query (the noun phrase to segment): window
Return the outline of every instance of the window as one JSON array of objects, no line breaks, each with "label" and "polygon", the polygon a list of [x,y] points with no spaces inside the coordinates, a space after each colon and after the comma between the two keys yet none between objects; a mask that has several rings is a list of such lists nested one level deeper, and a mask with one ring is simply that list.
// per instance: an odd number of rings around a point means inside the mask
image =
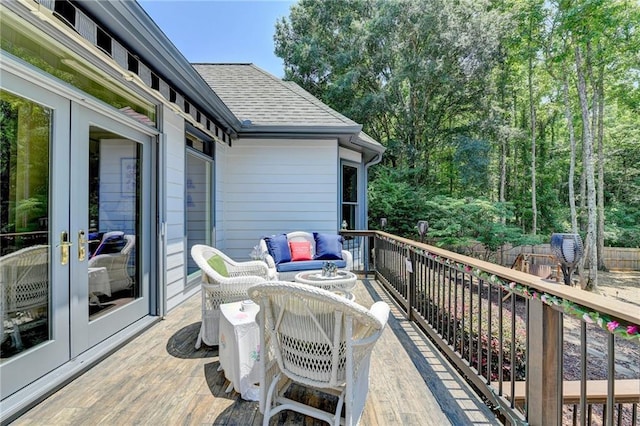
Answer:
[{"label": "window", "polygon": [[139,63],[137,58],[130,53],[127,54],[128,62],[128,70],[134,72],[132,73],[138,74],[139,72]]},{"label": "window", "polygon": [[71,27],[71,28],[75,28],[76,18],[76,10],[74,6],[67,0],[56,0],[54,6],[54,13],[61,18],[61,20]]},{"label": "window", "polygon": [[112,40],[110,36],[102,29],[98,26],[96,37],[97,35],[96,45],[100,48],[106,53],[110,55],[112,54]]},{"label": "window", "polygon": [[359,201],[358,192],[358,166],[343,163],[341,180],[342,184],[342,213],[341,222],[343,227],[346,221],[347,229],[358,229],[360,225],[358,218],[358,205]]},{"label": "window", "polygon": [[191,257],[190,252],[193,245],[200,244],[212,245],[211,239],[213,220],[212,189],[213,151],[213,142],[188,133],[186,139],[185,206],[185,229],[187,241],[187,271],[188,275],[198,272],[199,269]]}]

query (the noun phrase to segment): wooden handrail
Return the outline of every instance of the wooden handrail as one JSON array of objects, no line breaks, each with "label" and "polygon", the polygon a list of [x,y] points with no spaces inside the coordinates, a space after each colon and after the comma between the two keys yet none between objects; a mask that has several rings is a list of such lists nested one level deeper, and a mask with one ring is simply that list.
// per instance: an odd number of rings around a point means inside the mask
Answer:
[{"label": "wooden handrail", "polygon": [[[620,379],[615,381],[614,399],[616,403],[640,403],[640,379]],[[607,402],[608,388],[608,380],[587,380],[586,385],[587,385],[586,400],[588,404],[599,404]],[[578,380],[563,381],[563,404],[580,404],[580,386],[581,382]],[[516,404],[521,404],[525,402],[526,394],[526,381],[517,381],[515,384],[515,400]],[[511,401],[510,390],[506,385],[503,389],[503,395]],[[497,390],[496,385],[492,386]]]},{"label": "wooden handrail", "polygon": [[[373,238],[374,264],[377,279],[398,301],[405,316],[422,327],[465,375],[510,422],[516,424],[525,419],[532,425],[556,424],[563,410],[563,404],[628,402],[636,404],[640,396],[640,381],[623,379],[582,382],[578,381],[562,382],[564,313],[581,321],[583,326],[592,323],[611,333],[608,337],[610,360],[615,360],[614,333],[638,344],[636,329],[640,325],[640,312],[635,305],[543,279],[530,274],[379,231],[343,231],[344,236],[366,238]],[[496,352],[493,347],[492,309],[499,309],[499,334],[496,341],[500,345],[503,338],[502,313],[509,310],[512,324],[508,330],[510,360],[498,359],[497,372],[491,361]],[[499,296],[506,292],[511,295],[510,307],[504,308],[502,303],[495,304],[492,295],[494,288]],[[517,300],[523,302],[519,306],[526,309],[525,327],[517,324]],[[526,344],[526,357],[516,359],[519,355],[519,344]],[[513,392],[515,400],[506,405],[499,398],[509,397]],[[523,382],[510,382],[508,377],[515,377]],[[519,369],[523,368],[521,360],[526,362],[524,374]],[[492,384],[488,387],[489,372],[494,372],[490,379]],[[518,336],[517,329],[525,332],[524,336]],[[453,336],[449,318],[453,317]],[[583,335],[583,350],[587,340]],[[451,307],[452,287],[454,303]]]},{"label": "wooden handrail", "polygon": [[564,299],[634,324],[640,324],[640,311],[634,305],[577,288],[563,285],[547,281],[527,273],[504,267],[496,264],[446,250],[377,230],[367,231],[340,231],[343,236],[378,236],[394,240],[399,243],[425,251],[435,255],[447,258],[455,262],[470,266],[498,276],[503,279],[525,285],[531,289]]}]

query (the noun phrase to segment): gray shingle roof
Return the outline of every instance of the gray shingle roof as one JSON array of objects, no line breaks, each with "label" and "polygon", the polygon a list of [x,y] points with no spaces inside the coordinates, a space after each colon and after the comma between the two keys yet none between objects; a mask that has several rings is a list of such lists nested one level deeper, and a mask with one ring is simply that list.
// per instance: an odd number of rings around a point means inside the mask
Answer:
[{"label": "gray shingle roof", "polygon": [[198,63],[192,65],[238,119],[242,122],[250,120],[252,125],[267,126],[338,127],[359,127],[358,123],[353,121],[329,107],[293,82],[283,81],[257,67],[252,64],[206,64]]}]

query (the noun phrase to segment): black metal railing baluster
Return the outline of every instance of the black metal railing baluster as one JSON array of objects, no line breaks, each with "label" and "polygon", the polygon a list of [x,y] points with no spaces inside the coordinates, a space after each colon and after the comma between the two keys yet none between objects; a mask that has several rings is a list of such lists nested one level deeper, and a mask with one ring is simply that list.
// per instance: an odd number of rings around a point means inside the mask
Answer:
[{"label": "black metal railing baluster", "polygon": [[516,302],[516,295],[512,293],[510,294],[511,302],[511,318],[510,353],[510,395],[512,395],[510,406],[512,409],[515,408],[515,398],[513,397],[515,394],[515,387],[516,379],[515,375],[516,357]]},{"label": "black metal railing baluster", "polygon": [[487,304],[487,319],[488,317],[487,326],[487,366],[487,384],[490,385],[492,381],[492,369],[493,347],[492,320],[492,300],[491,296],[492,292],[492,283],[490,282],[488,283]]},{"label": "black metal railing baluster", "polygon": [[606,403],[609,408],[606,418],[605,425],[613,425],[614,411],[614,398],[615,392],[614,388],[615,384],[615,336],[612,332],[608,336],[608,360],[607,369],[608,373],[607,390],[607,401]]},{"label": "black metal railing baluster", "polygon": [[473,304],[474,306],[473,299],[473,283],[474,279],[473,275],[470,275],[469,285],[469,289],[468,293],[469,295],[469,305],[468,314],[469,318],[468,335],[469,344],[468,361],[473,368],[473,351],[474,347],[473,342]]},{"label": "black metal railing baluster", "polygon": [[581,365],[580,392],[580,407],[581,425],[586,426],[587,422],[586,416],[587,412],[586,386],[587,384],[587,337],[587,323],[583,320],[579,323],[581,323],[580,337]]},{"label": "black metal railing baluster", "polygon": [[[619,384],[614,374],[618,341],[623,336],[635,343],[637,339],[629,336],[639,324],[636,314],[614,310],[607,304],[597,305],[594,298],[574,298],[570,288],[552,286],[535,277],[531,278],[498,266],[479,261],[435,247],[427,246],[377,231],[362,231],[361,237],[355,237],[359,231],[345,231],[351,236],[344,245],[354,253],[354,266],[367,273],[367,253],[372,259],[368,264],[380,281],[407,311],[408,317],[426,331],[448,357],[506,418],[507,423],[540,423],[539,401],[544,397],[528,375],[533,374],[544,377],[542,388],[554,393],[553,410],[543,410],[545,419],[554,418],[560,423],[584,425],[602,421],[606,424],[637,424],[637,403],[617,402],[615,391]],[[566,357],[566,351],[576,349],[581,362],[580,381],[572,383],[580,393],[566,405],[566,418],[562,418],[563,392],[567,392],[562,383],[579,377],[563,377],[562,361],[548,359],[546,353],[540,358],[540,342],[546,347],[548,336],[563,341],[561,327],[568,318],[579,322],[579,342],[567,347],[554,340],[560,360]],[[591,400],[591,380],[602,379],[597,377],[587,378],[587,365],[594,360],[587,359],[588,339],[592,339],[592,332],[606,331],[609,327],[607,354],[608,362],[607,402]],[[558,329],[540,327],[540,314],[547,309],[563,312]],[[529,348],[537,348],[536,359],[547,361],[531,364]],[[534,339],[529,330],[533,320],[536,332],[545,331]],[[407,261],[409,257],[414,272],[409,275]],[[573,333],[572,328],[566,328],[566,334]]]},{"label": "black metal railing baluster", "polygon": [[477,352],[478,366],[478,375],[483,377],[483,341],[482,318],[482,289],[484,280],[478,278],[477,285],[478,306],[477,311],[477,344],[478,348]]},{"label": "black metal railing baluster", "polygon": [[451,304],[453,281],[452,275],[455,275],[455,268],[450,267],[448,271],[449,272],[448,279],[448,288],[447,305],[448,303],[447,310],[447,334],[446,341],[451,345],[452,341],[451,340],[452,325]]}]

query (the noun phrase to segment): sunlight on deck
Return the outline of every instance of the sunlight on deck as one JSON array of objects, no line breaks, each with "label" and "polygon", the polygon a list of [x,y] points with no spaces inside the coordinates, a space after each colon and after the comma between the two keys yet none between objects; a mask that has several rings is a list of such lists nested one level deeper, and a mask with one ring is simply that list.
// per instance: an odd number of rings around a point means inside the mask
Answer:
[{"label": "sunlight on deck", "polygon": [[[169,313],[166,319],[149,329],[68,385],[23,415],[13,425],[41,424],[43,420],[50,424],[197,424],[261,424],[262,419],[257,402],[243,401],[236,392],[224,393],[226,386],[223,372],[218,372],[218,347],[203,347],[199,350],[194,349],[200,322],[200,295],[196,295]],[[388,325],[374,349],[371,364],[369,394],[361,425],[396,425],[499,424],[490,411],[436,350],[420,331],[407,321],[374,280],[359,281],[356,290],[356,301],[368,307],[376,300],[384,300],[393,307]],[[300,414],[285,411],[272,424],[299,424],[305,421]],[[318,421],[305,424],[325,424]]]}]

